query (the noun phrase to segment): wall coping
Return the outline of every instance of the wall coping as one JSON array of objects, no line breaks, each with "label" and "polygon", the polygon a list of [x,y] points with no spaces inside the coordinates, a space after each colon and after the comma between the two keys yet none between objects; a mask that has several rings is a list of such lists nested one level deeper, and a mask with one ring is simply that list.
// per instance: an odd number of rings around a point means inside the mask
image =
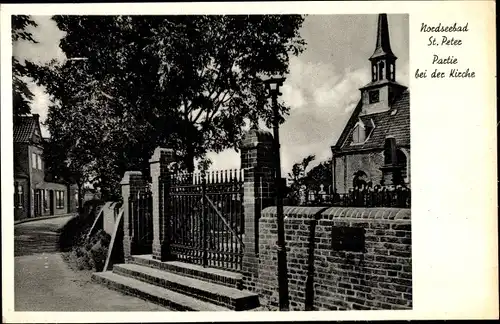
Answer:
[{"label": "wall coping", "polygon": [[[318,215],[320,219],[348,219],[385,220],[410,221],[411,217],[411,209],[378,207],[376,208],[341,207],[315,207],[293,206],[284,206],[284,214],[286,218],[312,218],[316,215]],[[273,218],[276,216],[276,206],[265,208],[262,212],[262,217]]]},{"label": "wall coping", "polygon": [[149,158],[149,163],[157,163],[161,160],[162,156],[165,156],[166,154],[173,155],[174,151],[174,150],[170,148],[166,148],[158,147],[154,150],[154,152],[150,159]]},{"label": "wall coping", "polygon": [[130,178],[132,178],[134,176],[141,176],[142,178],[142,172],[140,171],[126,171],[120,183],[122,185],[129,185],[130,183]]}]

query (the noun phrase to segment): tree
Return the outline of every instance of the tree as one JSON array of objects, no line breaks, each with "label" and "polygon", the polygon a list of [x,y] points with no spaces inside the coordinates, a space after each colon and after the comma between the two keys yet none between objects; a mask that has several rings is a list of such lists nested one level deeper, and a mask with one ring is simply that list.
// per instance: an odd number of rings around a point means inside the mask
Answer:
[{"label": "tree", "polygon": [[[20,115],[31,113],[30,103],[33,98],[33,94],[29,89],[26,83],[23,79],[23,77],[29,76],[28,72],[24,64],[22,64],[14,55],[12,58],[12,78],[13,112],[13,116],[14,118]],[[32,34],[27,30],[29,26],[36,27],[37,25],[29,16],[23,15],[13,15],[11,18],[11,34],[13,43],[21,41],[26,41],[34,43],[37,43]]]},{"label": "tree", "polygon": [[312,168],[308,171],[304,181],[308,189],[315,192],[319,192],[321,188],[321,184],[326,191],[333,184],[332,169],[332,160],[330,160],[323,162]]},{"label": "tree", "polygon": [[[58,141],[75,151],[82,150],[93,159],[90,163],[84,159],[83,163],[97,180],[110,188],[115,187],[123,172],[129,169],[147,170],[149,157],[157,145],[172,147],[182,160],[185,168],[193,172],[195,159],[204,156],[207,151],[220,151],[230,147],[237,147],[242,135],[242,127],[248,119],[268,119],[271,110],[267,109],[260,77],[271,74],[288,72],[289,55],[298,55],[305,45],[298,32],[303,20],[301,16],[267,16],[53,16],[60,30],[67,32],[59,45],[69,59],[61,65],[54,64],[41,68],[32,65],[38,83],[43,84],[56,103],[52,106],[47,123],[52,134],[51,128],[60,123],[58,137],[80,139],[78,148],[70,141]],[[282,113],[286,113],[287,107],[281,106]]]},{"label": "tree", "polygon": [[290,188],[290,195],[291,195],[290,199],[298,203],[300,200],[300,193],[303,187],[306,183],[306,171],[310,163],[315,160],[315,155],[308,155],[307,157],[303,158],[301,162],[298,162],[293,165],[291,173],[288,173],[289,180],[291,181]]}]

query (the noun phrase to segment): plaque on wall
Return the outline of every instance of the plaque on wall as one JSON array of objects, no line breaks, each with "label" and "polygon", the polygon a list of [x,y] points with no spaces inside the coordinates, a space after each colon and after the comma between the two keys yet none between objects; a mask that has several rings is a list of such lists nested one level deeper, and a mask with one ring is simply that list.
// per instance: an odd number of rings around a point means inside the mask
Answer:
[{"label": "plaque on wall", "polygon": [[335,251],[343,251],[360,252],[364,252],[365,238],[365,228],[355,227],[340,227],[332,226],[332,249]]}]

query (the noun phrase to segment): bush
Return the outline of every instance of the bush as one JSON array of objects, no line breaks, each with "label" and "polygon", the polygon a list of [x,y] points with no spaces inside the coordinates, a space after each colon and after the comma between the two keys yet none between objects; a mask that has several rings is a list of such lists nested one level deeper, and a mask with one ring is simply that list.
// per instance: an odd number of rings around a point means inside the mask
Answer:
[{"label": "bush", "polygon": [[99,200],[86,201],[82,209],[77,216],[72,219],[60,230],[59,245],[60,250],[64,252],[68,252],[75,246],[82,245],[86,238],[85,236],[89,231],[97,215],[98,208],[103,205],[103,202]]},{"label": "bush", "polygon": [[80,243],[74,246],[69,253],[67,260],[74,269],[81,270],[87,270],[102,271],[106,261],[111,236],[102,230],[99,230],[97,233],[88,238],[80,240]]}]

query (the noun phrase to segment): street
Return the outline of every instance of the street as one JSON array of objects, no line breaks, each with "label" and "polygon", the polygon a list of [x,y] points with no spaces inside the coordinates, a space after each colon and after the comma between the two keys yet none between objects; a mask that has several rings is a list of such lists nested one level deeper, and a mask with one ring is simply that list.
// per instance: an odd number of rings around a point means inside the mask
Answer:
[{"label": "street", "polygon": [[123,295],[91,281],[91,271],[74,271],[65,263],[57,247],[58,231],[72,217],[62,217],[19,224],[15,226],[15,310],[20,311],[169,311],[167,309],[155,304],[134,297]]}]

